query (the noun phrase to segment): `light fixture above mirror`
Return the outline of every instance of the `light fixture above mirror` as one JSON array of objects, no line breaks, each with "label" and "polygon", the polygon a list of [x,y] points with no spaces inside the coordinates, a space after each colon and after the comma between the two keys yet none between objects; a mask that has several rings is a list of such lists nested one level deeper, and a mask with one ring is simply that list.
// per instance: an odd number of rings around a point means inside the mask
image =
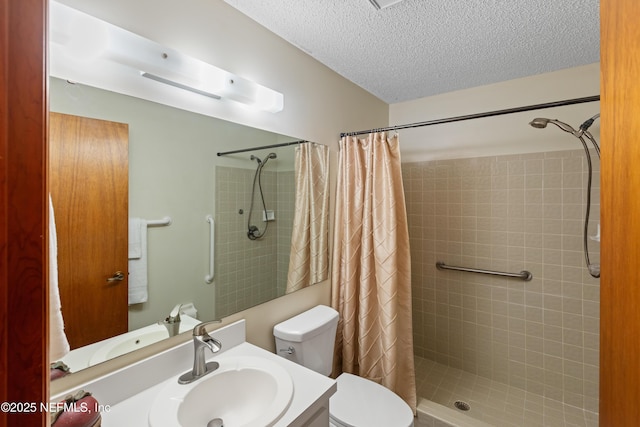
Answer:
[{"label": "light fixture above mirror", "polygon": [[[196,94],[205,97],[205,102],[232,101],[257,110],[275,113],[283,110],[284,104],[283,94],[254,82],[226,71],[193,57],[167,47],[89,15],[56,2],[51,2],[50,47],[52,51],[50,69],[51,75],[57,77],[95,86],[102,87],[98,82],[110,81],[122,87],[122,92],[139,97],[140,93],[129,93],[135,87],[147,87],[147,91],[170,90]],[[176,92],[168,96],[182,96]],[[142,78],[147,83],[139,83]]]}]

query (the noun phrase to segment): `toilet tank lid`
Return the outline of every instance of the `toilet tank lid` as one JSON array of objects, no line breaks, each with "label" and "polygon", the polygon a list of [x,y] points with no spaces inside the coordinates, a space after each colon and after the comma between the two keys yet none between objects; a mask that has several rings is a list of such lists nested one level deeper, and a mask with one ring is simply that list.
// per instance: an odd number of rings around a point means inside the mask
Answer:
[{"label": "toilet tank lid", "polygon": [[308,339],[325,331],[337,325],[338,316],[338,312],[332,308],[324,305],[319,305],[278,324],[274,326],[273,331],[274,336],[287,341],[298,342]]}]

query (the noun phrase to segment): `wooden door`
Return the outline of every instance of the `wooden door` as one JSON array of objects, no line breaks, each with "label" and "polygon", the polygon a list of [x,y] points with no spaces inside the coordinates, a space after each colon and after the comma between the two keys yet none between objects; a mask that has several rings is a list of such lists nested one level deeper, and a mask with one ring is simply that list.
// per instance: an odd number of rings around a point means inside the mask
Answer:
[{"label": "wooden door", "polygon": [[640,426],[640,305],[640,54],[640,2],[636,0],[601,0],[601,147],[602,151],[601,208],[602,232],[601,261],[601,329],[600,374],[600,426],[609,427]]},{"label": "wooden door", "polygon": [[[50,190],[53,202],[58,244],[59,289],[66,334],[72,350],[128,331],[128,283],[127,279],[128,211],[128,126],[124,124],[55,113],[50,113]],[[109,280],[117,272],[122,272],[123,280]]]}]

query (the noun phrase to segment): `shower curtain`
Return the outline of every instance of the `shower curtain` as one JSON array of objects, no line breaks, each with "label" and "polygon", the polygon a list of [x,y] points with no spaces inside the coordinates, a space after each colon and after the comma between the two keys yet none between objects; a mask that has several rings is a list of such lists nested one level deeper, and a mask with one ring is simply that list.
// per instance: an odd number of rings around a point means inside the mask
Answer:
[{"label": "shower curtain", "polygon": [[299,145],[295,152],[295,186],[296,190],[294,218],[286,294],[326,279],[328,274],[328,213],[329,193],[328,189],[329,177],[328,171],[329,165],[329,151],[327,146],[308,142]]},{"label": "shower curtain", "polygon": [[354,137],[343,137],[340,144],[332,277],[332,306],[340,312],[334,360],[334,375],[344,372],[353,373],[384,385],[405,400],[416,414],[416,392],[413,353],[410,258],[407,218],[401,172],[398,134],[388,138],[385,133],[374,133],[361,140]]}]

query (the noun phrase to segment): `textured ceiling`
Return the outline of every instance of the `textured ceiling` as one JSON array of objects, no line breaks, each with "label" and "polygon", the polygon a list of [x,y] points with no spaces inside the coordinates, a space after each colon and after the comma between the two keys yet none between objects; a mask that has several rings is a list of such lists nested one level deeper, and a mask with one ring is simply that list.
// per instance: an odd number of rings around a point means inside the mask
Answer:
[{"label": "textured ceiling", "polygon": [[356,84],[390,104],[442,93],[593,63],[599,61],[599,0],[407,0],[378,11],[367,0],[224,0],[229,4]]}]

